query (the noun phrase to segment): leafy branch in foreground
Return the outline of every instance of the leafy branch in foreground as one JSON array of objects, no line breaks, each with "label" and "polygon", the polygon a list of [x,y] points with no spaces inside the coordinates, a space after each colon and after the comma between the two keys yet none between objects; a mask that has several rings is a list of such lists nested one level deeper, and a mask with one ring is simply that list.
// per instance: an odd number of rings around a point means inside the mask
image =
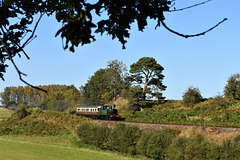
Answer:
[{"label": "leafy branch in foreground", "polygon": [[[33,86],[22,79],[22,75],[27,75],[20,71],[14,62],[13,58],[17,55],[20,57],[23,53],[28,60],[30,58],[24,50],[24,49],[35,37],[35,32],[39,22],[44,14],[48,16],[55,15],[58,22],[62,23],[62,27],[56,32],[56,36],[61,36],[64,42],[64,49],[68,49],[73,52],[75,51],[74,47],[78,47],[80,43],[82,45],[88,44],[96,40],[95,34],[99,34],[103,35],[104,33],[110,35],[113,39],[117,38],[122,45],[123,50],[127,41],[126,38],[130,38],[131,25],[137,21],[138,30],[143,31],[147,25],[147,19],[154,19],[157,23],[156,27],[160,26],[160,24],[169,31],[180,36],[188,38],[189,37],[194,37],[202,35],[212,30],[225,21],[226,18],[213,27],[206,31],[195,35],[184,35],[169,28],[165,23],[165,19],[164,12],[169,12],[180,11],[195,7],[206,3],[213,0],[208,0],[191,6],[180,9],[170,10],[170,8],[174,6],[174,1],[168,0],[114,0],[116,1],[108,0],[99,0],[94,3],[87,0],[78,0],[74,1],[60,0],[34,0],[30,1],[24,0],[4,0],[6,1],[1,0],[0,3],[0,78],[4,80],[3,75],[6,71],[6,61],[9,59],[14,66],[18,73],[21,81],[28,85]],[[34,18],[40,13],[40,17],[35,23]],[[31,29],[31,25],[35,25],[33,29]]]}]

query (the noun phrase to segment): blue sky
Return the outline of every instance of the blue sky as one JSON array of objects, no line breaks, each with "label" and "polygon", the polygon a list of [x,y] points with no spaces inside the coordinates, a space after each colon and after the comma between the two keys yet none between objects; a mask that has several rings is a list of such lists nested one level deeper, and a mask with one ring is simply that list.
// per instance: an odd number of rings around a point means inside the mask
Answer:
[{"label": "blue sky", "polygon": [[[96,36],[97,41],[89,45],[81,46],[76,49],[75,53],[72,53],[67,50],[63,51],[61,37],[54,37],[55,33],[62,26],[53,18],[44,17],[40,23],[36,33],[38,37],[34,40],[26,47],[26,51],[31,59],[27,60],[23,55],[22,58],[15,57],[14,59],[20,70],[29,76],[23,77],[26,81],[34,85],[42,85],[57,84],[74,85],[78,88],[86,83],[89,76],[93,75],[98,69],[105,68],[108,61],[117,59],[127,65],[128,67],[142,57],[154,57],[165,69],[163,73],[165,77],[162,83],[168,87],[162,94],[168,99],[182,99],[183,92],[190,86],[198,87],[200,89],[202,96],[206,98],[215,96],[223,93],[224,88],[230,75],[240,72],[240,12],[239,8],[240,4],[240,0],[215,0],[197,7],[178,12],[165,13],[166,18],[165,23],[172,29],[184,34],[193,34],[205,31],[225,18],[229,19],[212,31],[203,36],[186,39],[173,34],[162,27],[155,29],[156,22],[152,20],[147,21],[149,24],[143,32],[139,32],[135,24],[132,25],[131,36],[126,45],[126,49],[122,51],[122,46],[117,40],[113,40],[108,35]],[[12,64],[8,63],[7,73],[4,74],[5,81],[0,81],[0,93],[5,87],[12,86],[24,86],[25,84],[19,80],[18,76]],[[201,2],[200,0],[176,0],[176,9],[181,8]]]}]

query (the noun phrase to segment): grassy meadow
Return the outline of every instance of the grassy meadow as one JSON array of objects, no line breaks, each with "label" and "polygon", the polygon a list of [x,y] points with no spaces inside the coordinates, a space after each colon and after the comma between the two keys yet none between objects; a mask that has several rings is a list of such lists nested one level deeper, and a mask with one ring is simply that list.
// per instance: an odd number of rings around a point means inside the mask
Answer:
[{"label": "grassy meadow", "polygon": [[68,139],[56,137],[29,136],[0,136],[0,153],[1,157],[0,159],[9,160],[41,160],[45,159],[58,160],[62,159],[67,160],[94,160],[99,159],[104,160],[111,159],[115,160],[124,159],[133,159],[131,158],[127,158],[120,155],[117,155],[113,153],[105,151],[101,151],[79,148],[71,143]]}]

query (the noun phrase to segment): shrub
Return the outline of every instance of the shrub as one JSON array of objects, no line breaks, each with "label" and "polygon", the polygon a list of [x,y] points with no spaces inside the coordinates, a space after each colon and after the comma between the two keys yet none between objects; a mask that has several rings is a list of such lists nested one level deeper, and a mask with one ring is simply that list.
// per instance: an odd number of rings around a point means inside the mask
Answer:
[{"label": "shrub", "polygon": [[229,99],[224,97],[220,95],[216,95],[218,96],[213,97],[215,98],[209,99],[209,106],[213,107],[214,108],[220,109],[224,109],[228,108],[230,103]]},{"label": "shrub", "polygon": [[186,147],[186,159],[192,160],[197,159],[199,159],[200,151],[200,146],[202,142],[205,139],[201,136],[203,135],[198,134],[192,138],[190,138]]},{"label": "shrub", "polygon": [[147,156],[147,147],[146,147],[150,138],[154,132],[147,130],[145,130],[141,135],[141,136],[138,141],[136,145],[136,147],[137,153],[142,155]]},{"label": "shrub", "polygon": [[23,119],[24,118],[28,115],[28,113],[24,105],[22,104],[21,104],[17,107],[19,108],[15,111],[14,115],[16,115],[19,120]]},{"label": "shrub", "polygon": [[189,138],[182,137],[178,137],[172,141],[172,144],[167,148],[166,155],[166,159],[173,160],[171,159],[178,160],[189,160],[208,159],[213,159],[213,157],[208,155],[211,151],[211,145],[208,140],[204,139],[202,135],[198,134],[196,135],[194,135]]},{"label": "shrub", "polygon": [[133,105],[129,106],[128,111],[129,112],[133,114],[137,111],[140,111],[141,106],[138,104],[131,104]]},{"label": "shrub", "polygon": [[120,123],[116,125],[112,130],[109,137],[109,144],[108,142],[109,149],[121,152],[122,153],[128,153],[133,155],[136,154],[136,146],[137,142],[141,135],[141,132],[139,128],[135,126],[127,126],[124,124]]},{"label": "shrub", "polygon": [[177,130],[168,128],[164,130],[155,132],[150,138],[148,142],[147,149],[147,156],[154,159],[164,159],[165,157],[165,153],[167,148],[172,142],[172,140],[180,133]]},{"label": "shrub", "polygon": [[192,106],[197,103],[201,102],[203,100],[203,96],[202,98],[199,88],[190,86],[183,94],[183,100],[184,104],[189,105],[187,106]]},{"label": "shrub", "polygon": [[207,159],[225,159],[238,160],[239,158],[239,153],[237,156],[237,153],[239,149],[240,148],[234,148],[234,147],[233,143],[229,140],[225,140],[220,144],[218,144],[212,143],[210,152],[208,152],[207,157]]},{"label": "shrub", "polygon": [[105,125],[101,125],[93,123],[87,122],[85,122],[81,124],[78,129],[77,134],[82,141],[87,144],[91,144],[96,146],[99,147],[104,148],[108,139],[109,133],[110,133],[110,129]]},{"label": "shrub", "polygon": [[186,151],[186,147],[189,140],[190,139],[188,139],[184,137],[178,137],[172,141],[171,145],[167,148],[166,153],[166,159],[171,160],[183,160],[185,159]]}]

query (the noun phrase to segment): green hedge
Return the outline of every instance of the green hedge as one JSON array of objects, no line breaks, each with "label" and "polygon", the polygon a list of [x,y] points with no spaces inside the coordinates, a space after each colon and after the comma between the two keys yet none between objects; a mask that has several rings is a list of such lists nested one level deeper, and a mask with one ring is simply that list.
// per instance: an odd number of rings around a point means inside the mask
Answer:
[{"label": "green hedge", "polygon": [[109,139],[108,145],[110,150],[118,151],[122,153],[129,153],[133,155],[136,154],[136,145],[141,135],[141,132],[138,127],[134,126],[126,126],[125,124],[121,123],[119,123],[113,128],[110,134]]},{"label": "green hedge", "polygon": [[105,125],[100,125],[88,122],[85,122],[81,124],[78,129],[77,134],[83,142],[87,144],[91,144],[101,148],[106,148],[106,143],[107,143],[110,132],[110,128],[109,128]]},{"label": "green hedge", "polygon": [[148,142],[150,138],[153,134],[154,132],[152,131],[146,130],[142,132],[141,136],[138,141],[136,145],[137,154],[141,154],[142,155],[147,156],[147,147],[146,147],[148,144]]},{"label": "green hedge", "polygon": [[166,129],[159,131],[147,131],[149,130],[142,131],[138,128],[134,126],[128,126],[124,124],[120,123],[112,128],[98,124],[90,123],[84,123],[79,127],[78,134],[79,138],[85,143],[89,144],[94,145],[101,148],[120,152],[121,153],[127,153],[131,155],[141,155],[151,159],[162,160],[199,160],[204,159],[213,160],[217,159],[226,160],[237,160],[240,156],[240,135],[232,140],[224,140],[220,143],[215,143],[208,140],[199,134],[193,135],[189,137],[180,137],[179,134],[180,134],[179,130],[173,129]]},{"label": "green hedge", "polygon": [[178,133],[176,129],[166,129],[161,131],[157,131],[149,138],[147,146],[147,156],[154,159],[163,159],[165,158],[165,154],[166,150],[170,144],[171,144],[173,139],[177,136]]}]

